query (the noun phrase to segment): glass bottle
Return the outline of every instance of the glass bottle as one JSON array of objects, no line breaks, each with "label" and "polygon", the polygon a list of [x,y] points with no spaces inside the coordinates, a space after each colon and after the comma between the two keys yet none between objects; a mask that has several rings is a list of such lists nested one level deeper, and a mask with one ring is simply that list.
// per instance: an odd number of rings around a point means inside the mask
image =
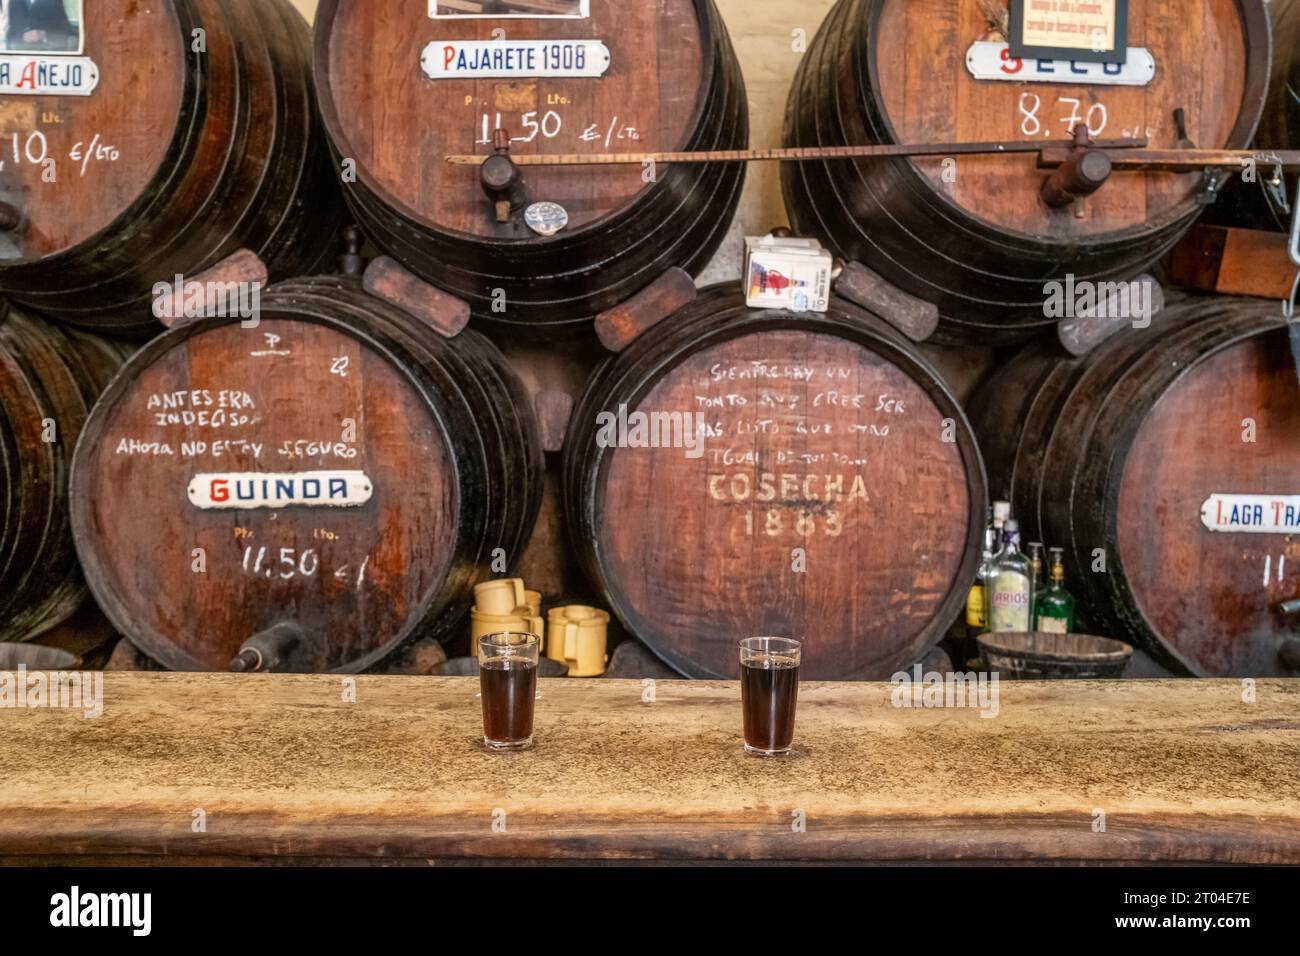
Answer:
[{"label": "glass bottle", "polygon": [[1039,593],[1044,584],[1043,571],[1043,560],[1044,544],[1037,542],[1031,542],[1028,546],[1031,565],[1033,586],[1035,594]]},{"label": "glass bottle", "polygon": [[966,635],[968,646],[963,650],[969,650],[969,644],[988,630],[987,577],[996,548],[998,533],[994,526],[994,510],[991,506],[987,512],[988,521],[984,533],[984,540],[981,561],[977,569],[977,577],[968,594],[966,609]]},{"label": "glass bottle", "polygon": [[1050,552],[1051,556],[1051,580],[1049,586],[1037,598],[1035,604],[1035,622],[1036,630],[1046,633],[1068,634],[1073,632],[1075,621],[1075,598],[1064,588],[1063,548],[1051,548]]},{"label": "glass bottle", "polygon": [[1011,518],[1011,503],[1004,501],[996,501],[993,505],[993,513],[992,526],[995,532],[995,539],[994,554],[1000,553],[1003,543],[1004,524]]},{"label": "glass bottle", "polygon": [[1019,549],[1019,525],[1015,520],[1008,520],[1004,526],[1005,545],[995,559],[992,576],[992,599],[990,603],[990,630],[994,632],[1027,632],[1031,629],[1033,602],[1032,568],[1029,560]]},{"label": "glass bottle", "polygon": [[968,595],[965,635],[964,640],[955,642],[954,661],[959,667],[979,656],[980,650],[978,642],[979,636],[989,632],[989,600],[991,592],[991,576],[994,557],[1000,549],[1000,532],[993,525],[993,510],[989,509],[990,522],[985,529],[981,560],[977,570],[976,580]]}]

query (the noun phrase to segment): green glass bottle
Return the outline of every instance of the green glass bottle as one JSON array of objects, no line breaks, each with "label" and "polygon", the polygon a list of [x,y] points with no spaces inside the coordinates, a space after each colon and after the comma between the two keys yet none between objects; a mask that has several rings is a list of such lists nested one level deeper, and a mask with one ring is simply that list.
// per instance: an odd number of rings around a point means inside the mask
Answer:
[{"label": "green glass bottle", "polygon": [[1064,587],[1063,549],[1059,548],[1050,548],[1051,560],[1050,585],[1040,592],[1035,603],[1035,628],[1038,632],[1067,634],[1073,632],[1075,621],[1075,599]]}]

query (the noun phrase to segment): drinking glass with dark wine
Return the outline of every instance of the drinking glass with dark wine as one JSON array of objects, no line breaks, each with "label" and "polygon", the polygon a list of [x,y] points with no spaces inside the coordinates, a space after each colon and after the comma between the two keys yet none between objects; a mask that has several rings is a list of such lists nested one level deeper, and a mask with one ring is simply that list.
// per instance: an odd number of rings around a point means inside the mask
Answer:
[{"label": "drinking glass with dark wine", "polygon": [[742,640],[739,645],[744,736],[746,753],[762,756],[780,756],[790,753],[793,738],[802,643],[793,639],[770,637],[756,637]]},{"label": "drinking glass with dark wine", "polygon": [[525,633],[500,633],[484,636],[478,642],[481,693],[484,727],[484,744],[489,750],[502,751],[524,750],[533,747],[533,727],[540,643],[536,635]]}]

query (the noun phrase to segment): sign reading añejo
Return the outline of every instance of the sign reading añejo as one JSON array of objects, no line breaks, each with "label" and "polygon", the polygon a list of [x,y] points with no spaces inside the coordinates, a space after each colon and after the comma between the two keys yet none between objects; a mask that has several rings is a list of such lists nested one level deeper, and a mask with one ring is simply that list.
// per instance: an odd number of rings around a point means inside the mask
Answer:
[{"label": "sign reading a\u00f1ejo", "polygon": [[190,503],[202,510],[251,509],[274,509],[297,506],[346,508],[361,506],[370,500],[374,488],[370,480],[362,471],[315,471],[295,473],[229,473],[196,475],[187,487]]},{"label": "sign reading a\u00f1ejo", "polygon": [[1213,532],[1300,534],[1300,495],[1216,494],[1210,495],[1201,508],[1201,521],[1207,529]]},{"label": "sign reading a\u00f1ejo", "polygon": [[52,57],[25,55],[0,54],[0,95],[58,95],[89,96],[99,84],[99,72],[97,65],[88,57]]},{"label": "sign reading a\u00f1ejo", "polygon": [[511,40],[465,41],[443,40],[431,42],[424,48],[421,58],[422,69],[430,79],[530,78],[537,77],[599,77],[604,75],[611,63],[610,51],[601,40]]}]

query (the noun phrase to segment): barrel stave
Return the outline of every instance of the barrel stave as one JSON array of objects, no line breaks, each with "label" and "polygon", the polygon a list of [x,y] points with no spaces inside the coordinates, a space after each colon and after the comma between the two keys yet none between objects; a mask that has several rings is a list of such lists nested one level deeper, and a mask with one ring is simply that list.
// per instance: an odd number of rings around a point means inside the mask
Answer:
[{"label": "barrel stave", "polygon": [[19,641],[33,638],[70,617],[86,599],[85,586],[76,561],[68,515],[68,459],[94,399],[123,358],[116,347],[88,335],[62,332],[9,307],[0,323],[0,521],[0,641]]}]

